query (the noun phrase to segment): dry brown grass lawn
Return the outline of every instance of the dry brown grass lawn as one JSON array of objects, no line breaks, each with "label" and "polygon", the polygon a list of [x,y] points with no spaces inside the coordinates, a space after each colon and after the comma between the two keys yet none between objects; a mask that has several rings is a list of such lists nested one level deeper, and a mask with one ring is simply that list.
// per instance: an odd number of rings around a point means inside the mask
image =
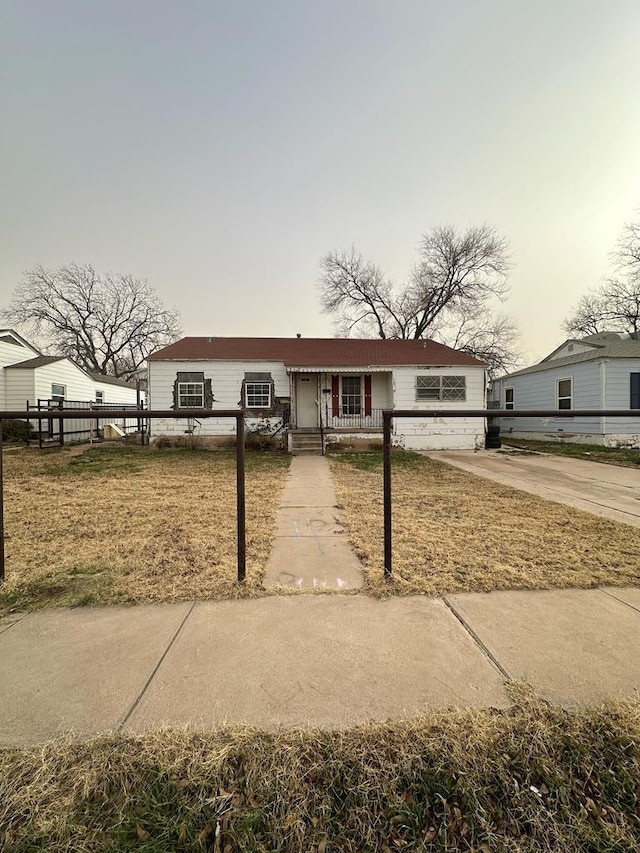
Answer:
[{"label": "dry brown grass lawn", "polygon": [[14,448],[5,453],[5,498],[7,582],[0,596],[0,608],[50,605],[155,601],[235,596],[258,593],[275,528],[275,515],[289,462],[287,456],[247,451],[247,583],[241,592],[236,583],[236,519],[235,456],[229,452],[180,449],[163,450],[131,447],[100,447],[78,454],[70,450],[46,452]]},{"label": "dry brown grass lawn", "polygon": [[[402,593],[442,594],[447,592],[529,588],[590,587],[603,584],[622,585],[640,584],[640,546],[637,529],[558,504],[475,476],[417,454],[393,452],[393,481],[394,583],[392,589]],[[383,578],[382,466],[380,452],[335,456],[331,462],[339,503],[343,505],[351,539],[365,566],[368,589],[380,594],[391,589]]]}]

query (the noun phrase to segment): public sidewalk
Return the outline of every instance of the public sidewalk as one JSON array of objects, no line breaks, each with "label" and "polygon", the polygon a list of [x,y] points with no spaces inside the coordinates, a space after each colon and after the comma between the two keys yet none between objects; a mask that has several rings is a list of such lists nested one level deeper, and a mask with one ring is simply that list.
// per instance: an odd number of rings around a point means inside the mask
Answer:
[{"label": "public sidewalk", "polygon": [[525,679],[545,698],[568,705],[601,701],[607,697],[638,698],[640,687],[640,588],[602,590],[509,592],[452,595],[445,598],[395,597],[383,601],[360,595],[329,594],[274,596],[259,599],[141,606],[44,610],[0,620],[0,746],[37,743],[70,731],[82,736],[113,730],[140,731],[163,724],[209,727],[221,723],[246,723],[266,727],[300,725],[344,727],[365,721],[406,717],[429,709],[456,706],[499,707],[509,703],[503,684],[509,679]]}]

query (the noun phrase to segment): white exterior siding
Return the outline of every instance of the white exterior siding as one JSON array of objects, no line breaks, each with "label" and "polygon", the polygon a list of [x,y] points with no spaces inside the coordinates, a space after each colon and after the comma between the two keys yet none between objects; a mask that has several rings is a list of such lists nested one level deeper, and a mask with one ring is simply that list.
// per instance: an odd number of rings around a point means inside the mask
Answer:
[{"label": "white exterior siding", "polygon": [[18,343],[14,344],[4,341],[0,341],[0,367],[4,367],[8,365],[15,364],[25,361],[34,357],[38,353],[34,350]]},{"label": "white exterior siding", "polygon": [[[151,408],[163,410],[174,408],[173,391],[178,372],[204,372],[205,381],[210,378],[214,400],[212,409],[240,409],[242,384],[246,373],[270,373],[274,382],[275,397],[290,397],[289,377],[283,362],[249,361],[153,361],[149,363],[148,397]],[[198,435],[235,435],[235,419],[210,417],[202,420]],[[189,425],[186,419],[154,419],[151,424],[151,436],[178,435],[188,432]],[[259,419],[247,419],[247,429],[256,423]],[[278,425],[282,419],[270,417],[269,422]]]},{"label": "white exterior siding", "polygon": [[579,354],[586,352],[593,351],[597,349],[594,345],[587,344],[577,341],[568,341],[556,351],[546,358],[546,362]]},{"label": "white exterior siding", "polygon": [[[9,365],[16,364],[32,358],[37,355],[37,351],[18,343],[14,344],[0,341],[0,408],[5,409],[9,409],[14,408],[12,403],[8,401],[12,398],[12,393],[9,382],[11,373],[18,371],[5,371],[4,368]],[[23,397],[22,404],[19,408],[23,407],[27,397]]]},{"label": "white exterior siding", "polygon": [[66,386],[65,400],[90,401],[95,399],[95,382],[78,367],[67,359],[63,359],[34,369],[35,379],[35,399],[49,399],[52,395],[52,384],[61,384]]},{"label": "white exterior siding", "polygon": [[[418,411],[427,411],[434,409],[464,410],[472,408],[481,409],[485,408],[485,372],[483,368],[464,366],[449,367],[395,367],[393,371],[394,393],[394,407],[400,409],[412,409]],[[485,425],[483,418],[443,418],[398,419],[394,423],[394,440],[408,449],[473,449],[484,444]],[[466,400],[452,402],[416,401],[416,376],[466,376]]]},{"label": "white exterior siding", "polygon": [[24,410],[27,404],[36,405],[38,399],[46,400],[52,397],[52,383],[65,385],[65,400],[88,401],[95,399],[95,383],[83,371],[70,361],[64,359],[34,368],[20,368],[3,370],[7,392],[6,397],[6,408]]},{"label": "white exterior siding", "polygon": [[[321,390],[331,388],[333,375],[371,375],[371,410],[390,408],[414,409],[419,412],[434,409],[463,410],[469,408],[485,408],[485,370],[481,367],[464,366],[446,367],[407,367],[331,369],[319,365],[317,370],[306,368],[305,372],[320,375],[323,425],[332,427],[331,395]],[[148,392],[149,407],[153,409],[171,409],[174,404],[174,385],[178,373],[203,373],[205,380],[210,380],[214,399],[212,409],[240,409],[242,383],[246,373],[270,373],[274,382],[276,398],[289,398],[291,393],[290,374],[296,374],[295,366],[288,372],[283,362],[231,361],[204,361],[154,360],[149,363]],[[394,426],[394,442],[410,449],[471,449],[484,444],[484,420],[480,418],[399,419]],[[464,376],[466,383],[466,400],[452,402],[416,402],[416,376],[428,375]],[[151,426],[151,436],[186,434],[190,425],[186,419],[153,419]],[[196,432],[200,435],[234,435],[235,420],[212,418],[202,420]],[[268,418],[273,426],[280,426],[281,418]],[[247,419],[247,428],[251,429],[257,419]],[[344,436],[349,432],[337,423],[336,427]],[[354,430],[352,434],[362,437],[362,430]],[[366,417],[361,427],[366,430]]]},{"label": "white exterior siding", "polygon": [[18,369],[14,370],[3,370],[5,390],[5,396],[3,408],[9,410],[24,410],[28,401],[33,404],[35,397],[35,378],[33,369]]},{"label": "white exterior siding", "polygon": [[[104,403],[120,403],[134,406],[137,402],[137,392],[135,387],[128,387],[94,380],[94,385],[93,400],[95,400],[95,395],[96,391],[102,391],[104,395]],[[141,392],[142,401],[144,399],[144,392]]]}]

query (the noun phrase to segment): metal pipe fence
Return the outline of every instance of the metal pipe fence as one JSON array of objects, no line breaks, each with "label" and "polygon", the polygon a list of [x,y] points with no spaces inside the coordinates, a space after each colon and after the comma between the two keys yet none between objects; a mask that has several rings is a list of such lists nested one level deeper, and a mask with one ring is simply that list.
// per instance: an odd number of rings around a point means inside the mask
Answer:
[{"label": "metal pipe fence", "polygon": [[[197,409],[159,410],[144,409],[144,417],[148,424],[151,419],[224,418],[236,419],[236,487],[237,499],[236,506],[237,538],[237,577],[239,584],[246,580],[246,529],[244,419],[244,413],[236,409],[230,410]],[[34,410],[26,411],[0,411],[0,585],[5,581],[4,521],[3,500],[4,484],[2,458],[3,454],[3,424],[5,420],[22,420],[35,419]],[[62,421],[86,418],[87,413],[86,409],[68,409],[55,412],[55,418]],[[132,409],[114,407],[110,409],[101,408],[100,417],[118,419],[131,417]]]},{"label": "metal pipe fence", "polygon": [[384,526],[384,577],[390,580],[392,576],[393,563],[392,516],[392,428],[394,419],[463,418],[480,418],[489,420],[503,417],[514,418],[567,418],[584,417],[607,418],[640,417],[640,410],[601,410],[597,409],[549,410],[536,409],[518,410],[477,409],[469,410],[434,409],[421,411],[388,409],[383,411],[383,504]]},{"label": "metal pipe fence", "polygon": [[[383,410],[383,498],[384,520],[384,575],[389,580],[392,576],[393,561],[392,518],[392,428],[394,419],[461,418],[480,418],[489,420],[500,417],[521,418],[565,418],[582,417],[633,418],[638,417],[638,410],[544,410],[536,409],[513,411],[481,409],[464,410],[433,409],[428,411],[396,410]],[[237,579],[241,584],[246,578],[246,512],[245,489],[245,431],[244,412],[235,410],[189,409],[185,410],[147,410],[143,412],[148,424],[151,419],[224,418],[236,419],[236,477]],[[34,419],[34,410],[28,411],[0,411],[0,585],[5,581],[3,449],[3,424],[5,420],[23,420]],[[100,417],[122,418],[131,416],[131,409],[112,408],[100,411]],[[69,420],[86,417],[86,410],[69,410],[55,412],[56,419]]]},{"label": "metal pipe fence", "polygon": [[[119,418],[116,426],[126,434],[140,431],[144,424],[144,406],[133,403],[113,403],[98,401],[59,400],[51,398],[43,399],[39,398],[34,406],[27,404],[27,410],[32,413],[30,421],[37,421],[38,426],[37,435],[39,449],[50,447],[61,447],[68,441],[99,440],[108,420],[101,416],[103,412],[116,409],[127,410],[130,415],[126,418]],[[74,420],[65,424],[59,420],[59,412],[68,410],[84,411],[82,420]],[[27,433],[27,445],[29,442],[29,433]]]}]

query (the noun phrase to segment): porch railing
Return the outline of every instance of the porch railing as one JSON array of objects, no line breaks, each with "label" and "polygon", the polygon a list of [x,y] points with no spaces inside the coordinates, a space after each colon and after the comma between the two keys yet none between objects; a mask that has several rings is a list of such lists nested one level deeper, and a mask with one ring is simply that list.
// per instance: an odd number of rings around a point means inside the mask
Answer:
[{"label": "porch railing", "polygon": [[333,415],[330,410],[325,419],[324,428],[346,429],[350,428],[359,429],[373,429],[382,430],[383,424],[383,409],[372,409],[370,414],[360,413],[353,413],[345,411],[341,408],[338,415]]}]

